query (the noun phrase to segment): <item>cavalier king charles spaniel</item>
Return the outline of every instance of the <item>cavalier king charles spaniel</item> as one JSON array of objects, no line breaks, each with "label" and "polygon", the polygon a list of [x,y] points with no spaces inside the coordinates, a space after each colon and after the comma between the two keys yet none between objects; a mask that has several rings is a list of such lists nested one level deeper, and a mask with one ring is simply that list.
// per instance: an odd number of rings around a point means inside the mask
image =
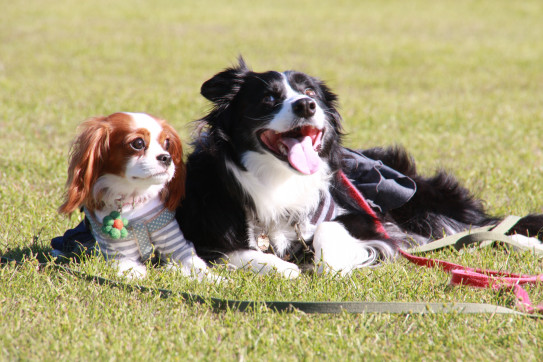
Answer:
[{"label": "cavalier king charles spaniel", "polygon": [[59,208],[60,213],[69,215],[78,209],[82,208],[102,254],[115,265],[121,275],[132,277],[144,277],[146,273],[145,263],[156,252],[168,268],[178,269],[185,275],[194,275],[200,279],[208,273],[206,263],[196,255],[193,244],[184,237],[175,218],[175,211],[185,192],[185,166],[182,159],[182,144],[175,130],[165,121],[144,113],[128,113],[122,112],[103,117],[90,118],[81,125],[80,133],[72,145],[64,203]]}]

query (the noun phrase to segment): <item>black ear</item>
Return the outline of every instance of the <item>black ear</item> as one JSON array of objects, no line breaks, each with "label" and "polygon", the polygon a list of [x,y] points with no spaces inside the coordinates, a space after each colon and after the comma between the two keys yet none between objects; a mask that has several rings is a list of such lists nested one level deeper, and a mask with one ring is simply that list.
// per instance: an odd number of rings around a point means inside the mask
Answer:
[{"label": "black ear", "polygon": [[217,103],[229,102],[234,98],[243,83],[244,77],[250,70],[247,66],[243,58],[240,56],[238,60],[239,61],[239,65],[224,70],[205,82],[203,84],[201,88],[201,94],[210,101]]},{"label": "black ear", "polygon": [[338,98],[336,94],[332,92],[332,91],[325,82],[318,79],[315,79],[322,91],[324,97],[327,103],[329,103],[332,107],[337,108],[338,106],[337,102]]},{"label": "black ear", "polygon": [[336,94],[332,92],[332,91],[325,82],[314,78],[321,90],[325,101],[327,104],[327,113],[331,118],[332,123],[334,127],[338,133],[342,133],[343,129],[342,128],[342,118],[337,109],[339,107],[338,102],[338,98]]}]

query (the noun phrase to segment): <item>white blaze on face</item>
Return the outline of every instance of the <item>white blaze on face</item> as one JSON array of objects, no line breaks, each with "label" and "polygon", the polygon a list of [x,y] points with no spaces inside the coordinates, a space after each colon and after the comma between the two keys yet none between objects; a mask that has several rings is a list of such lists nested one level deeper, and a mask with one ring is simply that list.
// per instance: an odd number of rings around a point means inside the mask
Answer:
[{"label": "white blaze on face", "polygon": [[[315,100],[316,107],[314,115],[305,121],[297,134],[288,134],[277,136],[268,132],[265,136],[264,142],[270,145],[272,149],[276,149],[287,157],[290,165],[301,173],[309,175],[315,173],[320,168],[320,159],[318,154],[325,122],[325,117],[324,112]],[[286,97],[283,101],[280,111],[275,115],[268,126],[271,132],[284,133],[289,131],[297,126],[295,122],[299,117],[293,113],[293,105],[301,99],[313,99],[303,94],[294,90],[289,83],[285,74],[282,74],[284,88],[286,93]]]},{"label": "white blaze on face", "polygon": [[132,118],[134,130],[143,129],[147,130],[150,135],[148,145],[146,142],[146,149],[143,156],[135,157],[130,158],[127,162],[126,168],[125,177],[139,182],[151,184],[163,184],[171,180],[175,171],[175,167],[172,161],[168,167],[158,160],[159,155],[170,155],[165,149],[163,145],[159,142],[160,136],[163,130],[159,122],[149,115],[142,113],[134,113],[124,112]]},{"label": "white blaze on face", "polygon": [[[278,132],[285,132],[289,130],[293,127],[293,121],[298,117],[293,113],[292,106],[297,100],[304,98],[311,98],[293,89],[288,82],[286,75],[282,73],[284,88],[286,92],[286,97],[283,101],[280,111],[273,118],[268,126],[268,128],[272,129]],[[323,129],[325,124],[325,116],[324,112],[317,102],[315,113],[311,119],[311,124],[318,129]]]}]

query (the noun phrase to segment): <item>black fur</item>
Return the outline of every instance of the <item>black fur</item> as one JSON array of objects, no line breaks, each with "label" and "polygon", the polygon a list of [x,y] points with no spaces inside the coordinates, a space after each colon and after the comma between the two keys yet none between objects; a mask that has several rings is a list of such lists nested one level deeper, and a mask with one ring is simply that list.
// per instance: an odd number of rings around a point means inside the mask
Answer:
[{"label": "black fur", "polygon": [[423,177],[417,173],[415,163],[405,150],[399,147],[379,148],[362,151],[365,155],[373,159],[380,160],[385,164],[401,172],[415,181],[417,186],[417,191],[410,201],[401,207],[390,211],[389,216],[403,229],[427,237],[438,238],[443,236],[443,229],[448,226],[454,229],[465,229],[472,225],[481,226],[496,223],[499,219],[486,214],[482,202],[474,197],[466,188],[462,186],[454,176],[442,171],[431,177]]},{"label": "black fur", "polygon": [[[227,252],[248,247],[247,241],[248,237],[245,214],[245,208],[254,208],[252,199],[246,195],[225,167],[226,161],[233,161],[241,170],[245,169],[239,158],[243,150],[257,148],[253,138],[246,133],[255,127],[255,123],[268,121],[270,117],[259,119],[262,112],[261,98],[270,90],[261,86],[278,75],[278,72],[254,73],[249,70],[241,58],[239,66],[227,69],[204,83],[201,89],[201,94],[214,103],[214,107],[209,114],[200,121],[199,134],[194,143],[194,152],[188,156],[187,165],[186,198],[177,213],[181,227],[186,237],[194,243],[199,255],[212,259],[216,258]],[[326,106],[332,127],[326,136],[328,140],[319,154],[328,160],[333,173],[341,167],[340,151],[341,119],[335,108],[337,98],[323,82],[301,73],[288,72],[290,78],[318,90],[318,95]],[[280,98],[281,88],[272,89]],[[268,115],[273,115],[273,108]]]},{"label": "black fur", "polygon": [[[242,189],[226,167],[226,162],[231,162],[242,170],[246,169],[240,158],[244,150],[258,150],[259,146],[252,133],[255,128],[268,122],[279,109],[277,105],[263,103],[262,99],[271,93],[275,99],[282,99],[281,88],[273,86],[280,74],[276,72],[253,73],[240,58],[240,65],[225,70],[204,83],[200,93],[213,103],[213,109],[200,122],[199,133],[194,143],[194,152],[188,157],[187,166],[186,197],[176,215],[186,238],[193,241],[199,255],[209,260],[215,259],[231,251],[248,248],[247,210],[255,210],[254,202]],[[424,177],[418,174],[413,160],[404,149],[399,147],[370,149],[362,152],[370,158],[380,160],[387,165],[410,177],[416,182],[417,192],[411,200],[401,207],[380,216],[388,230],[401,231],[388,240],[377,232],[372,218],[361,210],[358,204],[348,196],[345,187],[335,175],[342,166],[341,151],[341,118],[336,109],[337,98],[323,82],[302,73],[286,72],[293,87],[310,87],[317,92],[316,98],[321,107],[325,108],[329,124],[319,156],[327,160],[331,174],[330,191],[336,203],[348,211],[336,219],[345,226],[351,235],[361,240],[380,239],[395,250],[414,236],[418,242],[442,237],[444,232],[452,233],[464,230],[472,226],[481,226],[498,222],[501,218],[489,216],[485,211],[482,202],[477,199],[450,174],[439,172],[433,177]],[[543,226],[543,215],[534,215],[523,218],[513,231],[533,236],[538,234]]]}]

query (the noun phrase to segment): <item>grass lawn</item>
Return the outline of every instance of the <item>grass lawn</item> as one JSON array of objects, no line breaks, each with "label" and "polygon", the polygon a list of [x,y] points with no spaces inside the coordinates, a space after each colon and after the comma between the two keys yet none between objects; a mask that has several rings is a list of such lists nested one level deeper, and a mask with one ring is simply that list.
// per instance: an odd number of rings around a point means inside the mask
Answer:
[{"label": "grass lawn", "polygon": [[[262,308],[243,313],[233,311],[215,312],[205,305],[94,284],[50,268],[38,270],[37,263],[45,260],[50,240],[78,222],[78,215],[66,220],[57,214],[66,177],[68,149],[78,124],[87,117],[122,111],[144,111],[169,119],[188,145],[193,121],[204,115],[210,106],[199,94],[200,85],[221,69],[233,64],[240,53],[256,71],[298,69],[326,80],[339,96],[348,146],[362,148],[399,143],[411,150],[424,174],[443,167],[455,173],[497,214],[524,214],[543,211],[543,40],[543,3],[537,0],[517,2],[502,0],[416,1],[278,1],[262,3],[248,0],[220,1],[144,1],[10,0],[0,11],[0,255],[26,261],[22,267],[0,266],[0,355],[2,360],[139,360],[160,359],[249,360],[404,360],[542,360],[543,323],[537,320],[513,316],[444,314],[436,315],[308,315],[301,313],[276,313]],[[220,285],[200,284],[156,268],[143,283],[214,297],[260,300],[483,302],[511,307],[510,294],[448,286],[448,275],[440,271],[420,269],[400,260],[380,268],[360,271],[347,278],[305,275],[291,282],[272,275],[262,277],[243,272],[223,273],[228,281]],[[468,255],[443,250],[433,256],[473,266],[534,274],[543,272],[543,262],[526,253],[507,254],[502,250],[484,250]],[[72,267],[109,277],[113,274],[101,258],[89,258]],[[543,286],[527,288],[535,303],[543,302]]]}]

